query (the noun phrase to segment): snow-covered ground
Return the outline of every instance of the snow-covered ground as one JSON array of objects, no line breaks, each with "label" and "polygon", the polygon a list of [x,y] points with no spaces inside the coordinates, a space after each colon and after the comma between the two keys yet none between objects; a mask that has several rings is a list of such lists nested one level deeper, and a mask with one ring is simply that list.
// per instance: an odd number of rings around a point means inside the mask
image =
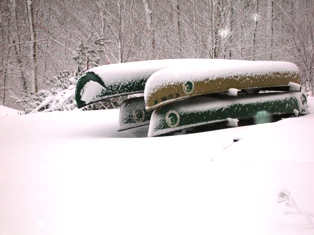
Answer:
[{"label": "snow-covered ground", "polygon": [[[314,217],[310,217],[314,210],[314,98],[309,97],[310,114],[303,117],[288,119],[273,123],[227,129],[188,135],[152,138],[133,138],[127,133],[117,132],[119,110],[57,112],[7,116],[7,109],[0,108],[0,235],[22,235],[115,234],[150,234],[181,234],[303,234],[314,234]],[[281,189],[288,190],[291,194],[290,199],[287,190],[278,196]],[[287,207],[283,201],[290,202],[291,207]]]},{"label": "snow-covered ground", "polygon": [[3,116],[9,116],[16,115],[20,114],[20,111],[10,108],[3,106],[0,105],[0,117]]}]

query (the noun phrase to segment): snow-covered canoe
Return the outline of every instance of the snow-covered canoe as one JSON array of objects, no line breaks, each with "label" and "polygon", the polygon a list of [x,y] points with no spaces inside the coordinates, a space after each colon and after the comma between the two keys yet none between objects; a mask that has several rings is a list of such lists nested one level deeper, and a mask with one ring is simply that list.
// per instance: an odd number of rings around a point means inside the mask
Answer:
[{"label": "snow-covered canoe", "polygon": [[154,60],[131,62],[126,63],[105,65],[93,68],[87,71],[78,81],[76,87],[76,92],[75,96],[78,108],[80,108],[92,103],[117,96],[129,95],[132,94],[143,93],[147,79],[155,72],[162,69],[174,66],[190,66],[193,64],[201,64],[205,63],[208,64],[217,63],[222,60],[202,59],[167,59],[163,60]]},{"label": "snow-covered canoe", "polygon": [[149,121],[150,123],[151,112],[146,112],[145,108],[145,104],[143,96],[143,94],[139,95],[135,95],[130,97],[123,102],[120,107],[119,120],[119,130],[117,131],[125,131],[127,130],[131,132],[136,136],[147,136]]},{"label": "snow-covered canoe", "polygon": [[260,89],[300,91],[300,79],[298,67],[294,64],[289,62],[275,61],[264,61],[222,60],[218,60],[210,66],[197,65],[189,66],[182,66],[166,68],[156,72],[149,78],[146,84],[144,94],[146,111],[152,110],[158,107],[174,102],[186,99],[192,97],[212,93],[225,92],[233,88],[241,90]]},{"label": "snow-covered canoe", "polygon": [[241,125],[241,122],[252,121],[258,123],[271,121],[271,119],[280,116],[297,116],[300,114],[305,114],[307,111],[307,103],[306,96],[301,92],[279,92],[277,93],[267,93],[256,95],[245,94],[238,97],[233,97],[222,95],[216,95],[195,97],[193,98],[164,106],[153,111],[150,122],[148,136],[157,136],[164,135],[175,132],[212,124],[216,125],[216,129],[222,123],[234,125],[234,124]]}]

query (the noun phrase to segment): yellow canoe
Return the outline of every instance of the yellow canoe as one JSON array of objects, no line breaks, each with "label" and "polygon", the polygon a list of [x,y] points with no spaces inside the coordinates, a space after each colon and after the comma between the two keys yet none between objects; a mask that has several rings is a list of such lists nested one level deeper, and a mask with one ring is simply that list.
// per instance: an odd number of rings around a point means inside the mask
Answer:
[{"label": "yellow canoe", "polygon": [[167,104],[187,99],[191,97],[214,93],[225,92],[233,88],[241,90],[262,89],[296,91],[300,91],[300,77],[298,67],[294,64],[289,62],[275,61],[252,61],[218,60],[214,63],[203,64],[197,65],[172,67],[160,70],[151,75],[146,84],[144,92],[145,106],[146,110],[150,111]]}]

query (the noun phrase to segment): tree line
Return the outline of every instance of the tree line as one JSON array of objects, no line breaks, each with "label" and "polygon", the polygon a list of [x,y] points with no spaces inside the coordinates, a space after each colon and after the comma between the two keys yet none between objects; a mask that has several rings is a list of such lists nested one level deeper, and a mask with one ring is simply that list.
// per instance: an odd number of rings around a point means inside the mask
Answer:
[{"label": "tree line", "polygon": [[296,63],[301,70],[302,84],[305,88],[313,91],[314,87],[314,4],[313,0],[170,0],[166,1],[152,0],[94,0],[90,1],[78,0],[2,0],[0,4],[0,48],[2,52],[0,56],[0,103],[10,107],[25,106],[35,98],[38,93],[56,86],[55,92],[75,84],[75,80],[86,70],[97,65],[152,59],[181,58],[214,58],[260,60],[284,60]]}]

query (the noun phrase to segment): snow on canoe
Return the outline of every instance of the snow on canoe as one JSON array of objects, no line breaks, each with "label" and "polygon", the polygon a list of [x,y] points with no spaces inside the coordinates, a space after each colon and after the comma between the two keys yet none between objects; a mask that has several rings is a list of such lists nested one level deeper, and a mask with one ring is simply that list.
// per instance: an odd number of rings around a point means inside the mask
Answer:
[{"label": "snow on canoe", "polygon": [[131,62],[126,63],[105,65],[93,68],[87,71],[78,81],[76,87],[76,92],[75,96],[78,108],[80,108],[92,103],[102,100],[118,96],[125,96],[130,94],[143,93],[147,79],[155,72],[159,70],[173,66],[191,66],[191,64],[215,63],[222,60],[202,59],[167,59],[163,60],[155,60]]},{"label": "snow on canoe", "polygon": [[157,108],[170,103],[190,98],[196,96],[213,93],[225,92],[233,88],[241,90],[259,89],[260,88],[275,90],[279,90],[300,91],[300,79],[298,67],[294,64],[289,62],[275,61],[254,61],[232,60],[216,60],[204,67],[204,64],[195,64],[188,66],[181,66],[166,68],[156,72],[150,76],[146,84],[144,94],[145,104],[146,110],[150,111]]},{"label": "snow on canoe", "polygon": [[255,95],[251,95],[247,94],[236,97],[221,95],[201,96],[163,106],[153,111],[150,122],[148,136],[158,136],[176,132],[206,125],[213,124],[221,128],[219,125],[225,122],[233,126],[239,123],[253,120],[256,123],[270,122],[274,118],[280,116],[297,116],[301,114],[306,114],[307,110],[307,105],[306,96],[301,92],[277,92],[275,93],[267,93]]}]

